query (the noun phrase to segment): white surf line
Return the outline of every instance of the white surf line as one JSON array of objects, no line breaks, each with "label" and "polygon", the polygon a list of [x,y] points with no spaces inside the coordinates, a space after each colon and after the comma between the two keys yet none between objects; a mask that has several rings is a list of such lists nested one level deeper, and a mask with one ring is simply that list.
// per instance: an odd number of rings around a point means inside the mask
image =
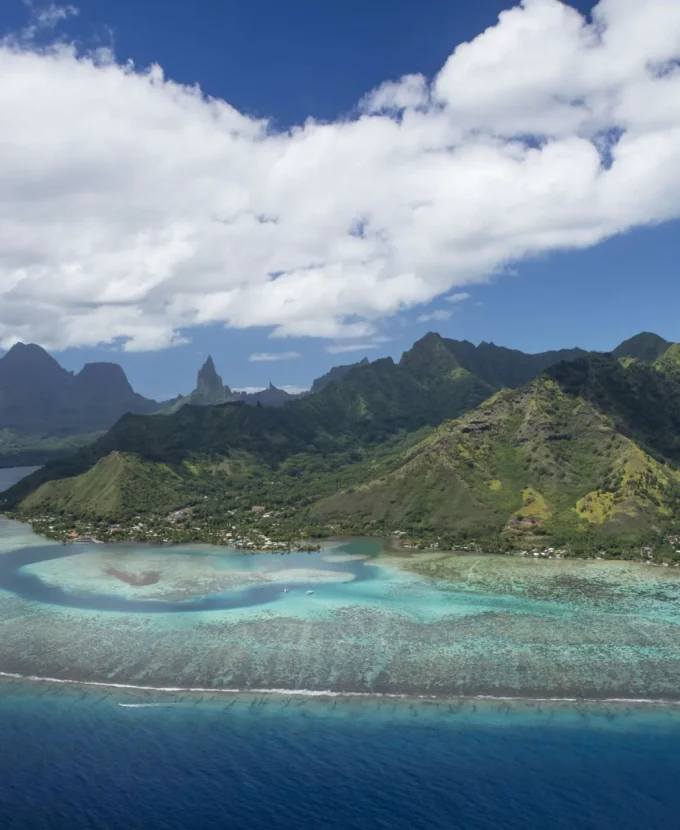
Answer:
[{"label": "white surf line", "polygon": [[[605,703],[638,704],[657,706],[680,706],[680,700],[656,698],[595,698],[549,697],[497,696],[487,695],[419,695],[395,693],[349,692],[324,690],[265,688],[241,688],[177,687],[163,687],[107,682],[77,680],[24,675],[0,671],[0,678],[4,678],[27,682],[44,683],[150,692],[216,695],[260,695],[335,698],[388,699],[441,702],[482,701],[539,703]],[[133,707],[163,705],[169,704],[118,704],[122,706]]]},{"label": "white surf line", "polygon": [[119,706],[125,708],[165,708],[180,705],[180,703],[168,702],[166,703],[118,703]]}]

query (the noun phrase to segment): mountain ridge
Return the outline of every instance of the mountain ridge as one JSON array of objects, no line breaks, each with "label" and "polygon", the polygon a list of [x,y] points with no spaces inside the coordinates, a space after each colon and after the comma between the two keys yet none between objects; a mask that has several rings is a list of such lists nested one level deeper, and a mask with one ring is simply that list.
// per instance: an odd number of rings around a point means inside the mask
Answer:
[{"label": "mountain ridge", "polygon": [[198,371],[196,388],[187,396],[179,396],[171,401],[157,402],[135,393],[121,365],[111,362],[87,362],[78,373],[64,369],[44,348],[36,344],[16,343],[0,359],[0,464],[6,466],[39,465],[72,453],[76,449],[92,442],[99,434],[107,431],[126,413],[140,414],[173,413],[186,404],[205,406],[240,401],[253,405],[278,406],[297,397],[272,385],[256,393],[232,391],[217,373],[211,356]]},{"label": "mountain ridge", "polygon": [[[461,364],[473,365],[468,348],[430,333],[396,363],[390,357],[354,366],[319,392],[275,408],[246,406],[242,401],[207,407],[188,405],[163,419],[128,414],[90,447],[31,476],[8,493],[8,504],[29,516],[48,509],[72,518],[98,514],[112,499],[90,486],[103,459],[123,453],[127,491],[147,487],[156,467],[159,477],[158,510],[209,500],[213,526],[230,501],[245,509],[246,502],[282,504],[310,526],[340,528],[343,532],[386,533],[404,529],[421,534],[443,533],[449,538],[492,537],[508,544],[545,536],[587,549],[608,539],[659,533],[680,511],[680,373],[680,348],[669,347],[653,363],[626,356],[566,350],[574,359],[554,362],[535,378],[516,389],[497,390]],[[507,376],[506,351],[491,345],[482,351],[487,378]],[[534,359],[534,365],[561,357],[564,351]]]}]

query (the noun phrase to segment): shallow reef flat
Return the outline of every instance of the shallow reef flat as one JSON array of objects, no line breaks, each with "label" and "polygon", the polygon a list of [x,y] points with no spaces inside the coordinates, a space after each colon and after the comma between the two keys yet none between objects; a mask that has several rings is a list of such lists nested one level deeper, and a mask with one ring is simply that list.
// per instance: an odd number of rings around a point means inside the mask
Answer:
[{"label": "shallow reef flat", "polygon": [[520,599],[540,601],[594,610],[655,616],[680,623],[680,571],[632,562],[570,559],[550,560],[512,556],[455,554],[440,552],[414,554],[384,555],[381,559],[384,565],[424,577],[443,587],[448,584],[452,590],[473,595],[507,595]]},{"label": "shallow reef flat", "polygon": [[247,567],[251,560],[242,554],[227,558],[228,554],[199,556],[174,553],[170,550],[109,550],[103,551],[90,551],[25,567],[26,572],[33,574],[46,584],[62,587],[73,593],[86,593],[99,594],[113,592],[125,597],[177,601],[272,583],[291,584],[351,580],[353,574],[320,570],[311,567],[281,567],[281,560],[272,555],[259,557],[258,567]]},{"label": "shallow reef flat", "polygon": [[359,554],[348,554],[332,553],[323,557],[324,561],[333,562],[346,562],[363,560],[367,558],[365,555]]},{"label": "shallow reef flat", "polygon": [[14,551],[22,548],[33,547],[37,545],[49,545],[56,546],[60,543],[51,540],[47,540],[39,537],[32,531],[31,527],[25,524],[8,520],[0,515],[0,555]]},{"label": "shallow reef flat", "polygon": [[367,694],[460,697],[680,699],[680,579],[674,571],[624,563],[525,560],[509,557],[444,554],[389,554],[376,542],[333,543],[319,553],[280,555],[232,553],[208,547],[119,549],[103,546],[56,549],[33,536],[34,547],[20,545],[0,556],[0,671],[21,675],[139,686],[236,690],[272,689]]}]

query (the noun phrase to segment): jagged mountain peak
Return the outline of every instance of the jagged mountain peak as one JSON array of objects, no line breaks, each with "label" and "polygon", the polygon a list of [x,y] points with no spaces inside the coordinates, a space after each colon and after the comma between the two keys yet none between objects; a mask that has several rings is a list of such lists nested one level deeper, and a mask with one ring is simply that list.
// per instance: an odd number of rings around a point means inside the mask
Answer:
[{"label": "jagged mountain peak", "polygon": [[214,362],[211,356],[209,356],[198,372],[196,393],[207,397],[222,396],[224,393],[224,385],[221,376],[217,373]]},{"label": "jagged mountain peak", "polygon": [[202,374],[206,376],[217,375],[216,368],[213,359],[211,355],[209,355],[198,372],[199,376]]}]

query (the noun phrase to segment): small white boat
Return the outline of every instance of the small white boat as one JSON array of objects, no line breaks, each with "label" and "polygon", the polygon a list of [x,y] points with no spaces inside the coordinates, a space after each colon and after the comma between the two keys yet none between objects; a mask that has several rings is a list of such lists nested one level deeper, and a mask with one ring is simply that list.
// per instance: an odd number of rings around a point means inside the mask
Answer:
[{"label": "small white boat", "polygon": [[284,588],[283,591],[285,593],[286,593],[290,590],[288,588]]},{"label": "small white boat", "polygon": [[312,590],[307,590],[306,593],[308,595],[310,595],[314,593],[314,591]]}]

